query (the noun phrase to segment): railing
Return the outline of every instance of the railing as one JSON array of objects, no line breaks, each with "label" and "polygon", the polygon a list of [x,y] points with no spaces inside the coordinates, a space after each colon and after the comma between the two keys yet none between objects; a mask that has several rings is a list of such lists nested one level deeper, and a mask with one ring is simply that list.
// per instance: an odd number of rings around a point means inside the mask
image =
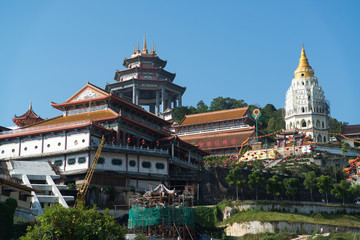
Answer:
[{"label": "railing", "polygon": [[131,150],[135,151],[146,152],[157,153],[164,154],[168,155],[168,150],[164,150],[160,148],[154,148],[144,147],[140,147],[125,145],[106,144],[105,145],[104,143],[104,148],[116,149],[127,150]]},{"label": "railing", "polygon": [[175,157],[171,159],[172,161],[186,165],[194,168],[198,168],[198,165],[196,164],[194,164],[188,161],[184,161],[178,158]]},{"label": "railing", "polygon": [[236,129],[248,128],[251,126],[247,125],[241,125],[239,126],[225,126],[214,128],[207,128],[199,130],[195,130],[185,131],[187,132],[181,131],[176,134],[178,135],[185,135],[192,134],[203,133],[210,132],[221,131],[225,130]]},{"label": "railing", "polygon": [[66,123],[57,124],[42,126],[26,128],[22,128],[8,131],[0,132],[0,135],[4,135],[17,133],[28,132],[37,130],[50,129],[55,129],[60,127],[74,125],[78,125],[91,122],[91,120],[81,120],[83,121],[78,121]]}]

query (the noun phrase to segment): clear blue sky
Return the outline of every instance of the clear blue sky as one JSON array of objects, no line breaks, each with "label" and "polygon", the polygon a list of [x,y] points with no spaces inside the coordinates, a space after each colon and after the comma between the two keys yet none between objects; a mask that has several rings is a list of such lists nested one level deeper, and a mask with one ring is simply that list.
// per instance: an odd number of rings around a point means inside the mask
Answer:
[{"label": "clear blue sky", "polygon": [[284,107],[285,95],[298,63],[302,43],[304,43],[308,58],[331,105],[331,116],[351,124],[360,124],[359,92],[360,88],[359,68],[360,64],[360,1],[189,1],[93,1],[87,0],[39,1],[0,1],[0,109],[1,113],[0,126],[13,126],[12,119],[15,114],[20,115],[27,111],[31,99],[36,113],[47,119],[62,114],[50,106],[51,101],[58,103],[64,102],[89,81],[104,89],[107,82],[112,83],[116,68],[121,71],[123,58],[131,55],[134,43],[141,42],[145,32],[149,44],[155,43],[159,57],[168,61],[166,70],[177,74],[174,83],[187,87],[183,100],[183,105],[195,105],[202,99],[208,106],[212,99],[219,96],[243,99],[248,103],[263,106],[268,103],[274,104],[276,108]]}]

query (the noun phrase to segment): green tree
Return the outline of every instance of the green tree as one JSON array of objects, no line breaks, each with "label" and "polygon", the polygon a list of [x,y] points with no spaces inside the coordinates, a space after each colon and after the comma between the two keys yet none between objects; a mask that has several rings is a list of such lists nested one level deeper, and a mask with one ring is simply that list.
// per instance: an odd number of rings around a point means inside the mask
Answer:
[{"label": "green tree", "polygon": [[191,107],[185,106],[178,106],[180,107],[176,107],[173,111],[173,120],[176,122],[180,122],[185,116],[186,115],[194,114],[197,113],[196,109],[194,107],[190,106]]},{"label": "green tree", "polygon": [[0,235],[0,239],[3,240],[11,239],[12,235],[13,221],[15,211],[17,207],[17,202],[14,198],[9,198],[4,201],[6,202],[0,202],[0,224],[1,228]]},{"label": "green tree", "polygon": [[326,175],[321,175],[318,179],[317,188],[318,186],[319,191],[321,194],[325,194],[326,200],[327,205],[328,203],[328,192],[331,190],[332,186],[332,180],[330,176]]},{"label": "green tree", "polygon": [[126,228],[121,227],[119,223],[115,221],[113,216],[109,214],[108,210],[103,212],[103,214],[99,212],[94,208],[86,210],[82,204],[78,203],[78,208],[66,208],[58,204],[52,207],[45,207],[44,214],[41,216],[37,217],[34,225],[28,227],[26,235],[20,238],[22,240],[44,239],[42,238],[46,231],[50,231],[54,235],[54,239],[65,239],[69,240],[84,239],[105,239],[103,240],[113,239],[124,240],[125,238]]},{"label": "green tree", "polygon": [[197,104],[197,109],[196,107],[197,113],[201,113],[208,112],[208,107],[203,101],[204,100],[199,101]]},{"label": "green tree", "polygon": [[234,169],[230,170],[228,176],[227,174],[226,180],[230,186],[235,187],[236,191],[236,198],[237,202],[239,199],[238,192],[239,187],[241,191],[241,194],[243,194],[243,189],[246,185],[246,180],[244,179],[243,178],[241,174],[241,170],[239,166],[236,166]]},{"label": "green tree", "polygon": [[355,184],[355,183],[351,185],[350,190],[350,191],[355,198],[356,198],[360,197],[360,184]]},{"label": "green tree", "polygon": [[279,181],[279,177],[277,175],[273,175],[272,177],[267,180],[266,185],[266,189],[268,194],[272,194],[274,198],[275,201],[276,199],[276,197],[279,196],[281,191],[282,185],[281,181]]},{"label": "green tree", "polygon": [[218,97],[213,99],[210,105],[210,111],[218,111],[222,110],[238,108],[242,107],[246,107],[247,105],[244,100],[237,100],[233,98],[227,97],[226,99],[220,96]]},{"label": "green tree", "polygon": [[329,118],[328,124],[330,129],[329,128],[329,132],[334,133],[334,132],[339,133],[340,133],[343,127],[344,126],[348,125],[348,122],[342,122],[337,120],[337,119],[330,117]]},{"label": "green tree", "polygon": [[313,171],[309,171],[311,172],[306,173],[304,182],[303,183],[303,184],[305,188],[310,190],[310,193],[311,201],[313,201],[313,188],[314,190],[317,186],[317,180],[316,173]]},{"label": "green tree", "polygon": [[349,147],[350,147],[349,143],[343,142],[342,141],[341,148],[342,153],[344,160],[345,158],[345,156],[348,151],[349,151]]},{"label": "green tree", "polygon": [[352,185],[348,182],[344,180],[340,180],[342,181],[338,184],[335,184],[333,190],[332,188],[331,193],[335,198],[340,199],[344,200],[343,201],[343,206],[345,203],[345,198],[347,198],[351,192],[350,188],[351,186]]},{"label": "green tree", "polygon": [[295,196],[299,189],[300,185],[299,179],[297,178],[286,178],[288,179],[284,179],[283,182],[285,189],[285,193],[288,197],[293,196],[293,201],[295,201]]},{"label": "green tree", "polygon": [[258,200],[258,188],[263,184],[265,179],[264,178],[263,173],[258,170],[256,170],[249,174],[248,177],[249,179],[248,184],[251,189],[255,191],[256,196],[256,200]]}]

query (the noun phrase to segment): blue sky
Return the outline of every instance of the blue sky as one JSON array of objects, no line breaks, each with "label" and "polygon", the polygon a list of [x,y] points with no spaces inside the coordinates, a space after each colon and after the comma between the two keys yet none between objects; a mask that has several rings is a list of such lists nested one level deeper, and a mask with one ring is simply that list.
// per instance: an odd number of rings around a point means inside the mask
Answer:
[{"label": "blue sky", "polygon": [[1,113],[0,126],[13,126],[12,119],[14,114],[21,115],[27,110],[31,99],[35,113],[46,119],[62,114],[50,106],[51,101],[58,103],[65,101],[88,82],[104,88],[107,83],[112,83],[116,69],[121,70],[123,58],[131,55],[134,44],[141,43],[145,32],[149,44],[155,43],[159,57],[168,61],[166,70],[177,74],[174,83],[188,88],[183,96],[183,105],[195,105],[202,99],[208,106],[212,99],[219,96],[243,99],[248,103],[263,106],[268,103],[272,103],[278,108],[284,107],[285,95],[298,63],[302,43],[304,43],[308,59],[330,103],[331,116],[351,124],[360,124],[359,94],[360,86],[359,72],[360,62],[360,1],[182,1],[84,1],[80,0],[74,1],[0,1],[0,109]]}]

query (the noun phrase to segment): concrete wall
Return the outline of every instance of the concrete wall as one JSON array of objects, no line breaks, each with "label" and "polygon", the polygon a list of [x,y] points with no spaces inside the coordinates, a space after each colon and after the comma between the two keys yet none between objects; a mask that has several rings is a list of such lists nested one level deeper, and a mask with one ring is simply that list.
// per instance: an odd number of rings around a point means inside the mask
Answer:
[{"label": "concrete wall", "polygon": [[301,202],[292,203],[290,202],[284,202],[284,204],[274,204],[270,203],[268,204],[264,203],[260,204],[259,203],[251,204],[245,204],[237,205],[236,207],[238,211],[244,211],[253,208],[257,210],[261,208],[265,211],[284,211],[295,213],[295,212],[303,214],[320,213],[335,213],[340,210],[341,212],[345,210],[347,214],[354,213],[352,212],[360,213],[360,207],[354,205],[353,207],[349,206],[329,205],[317,203]]},{"label": "concrete wall", "polygon": [[[273,232],[271,233],[280,232],[295,232],[299,234],[310,234],[322,228],[324,232],[335,231],[337,226],[328,225],[324,225],[305,223],[298,223],[276,222],[268,222],[252,221],[241,223],[235,223],[226,227],[225,230],[227,236],[240,237],[246,234],[255,234],[263,232]],[[348,231],[357,232],[360,230],[359,228],[345,227],[337,227],[337,231]]]}]

